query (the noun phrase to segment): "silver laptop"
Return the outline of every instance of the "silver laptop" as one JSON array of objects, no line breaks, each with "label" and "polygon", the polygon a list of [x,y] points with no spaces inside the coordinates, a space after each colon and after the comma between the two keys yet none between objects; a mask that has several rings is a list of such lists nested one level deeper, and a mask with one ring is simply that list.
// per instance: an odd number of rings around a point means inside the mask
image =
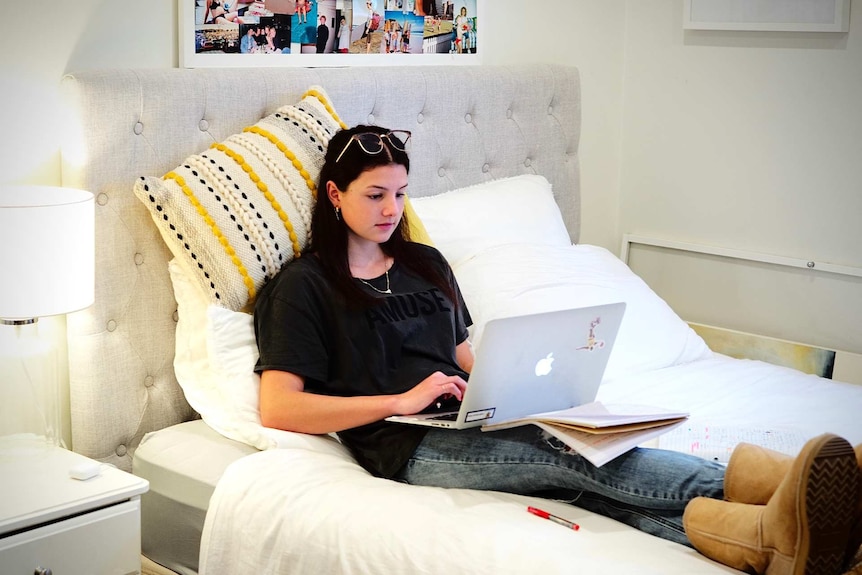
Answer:
[{"label": "silver laptop", "polygon": [[542,412],[565,409],[594,401],[625,310],[624,302],[596,306],[493,319],[486,323],[464,397],[457,411],[452,411],[388,417],[387,421],[447,428],[460,429],[494,423]]}]

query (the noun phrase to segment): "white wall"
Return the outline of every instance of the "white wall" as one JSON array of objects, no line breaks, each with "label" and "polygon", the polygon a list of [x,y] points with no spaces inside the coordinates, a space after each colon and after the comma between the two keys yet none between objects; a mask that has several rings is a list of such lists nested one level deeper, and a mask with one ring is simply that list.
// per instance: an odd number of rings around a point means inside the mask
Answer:
[{"label": "white wall", "polygon": [[[862,3],[854,3],[850,34],[682,31],[682,1],[678,0],[636,0],[627,1],[619,231],[862,268]],[[695,257],[658,250],[635,249],[629,262],[685,319],[862,353],[862,279],[772,266],[733,263],[714,257]]]},{"label": "white wall", "polygon": [[[4,99],[0,111],[0,126],[5,134],[15,134],[15,138],[4,138],[0,144],[0,182],[60,184],[58,127],[63,111],[57,87],[63,73],[85,69],[121,67],[166,68],[177,67],[177,0],[149,2],[145,7],[131,0],[30,0],[26,11],[39,15],[39,26],[9,26],[0,37],[0,90]],[[582,185],[584,196],[584,219],[582,240],[617,250],[618,185],[622,80],[624,0],[545,0],[534,8],[515,0],[486,0],[482,27],[483,61],[488,64],[555,62],[579,66],[583,84],[583,120],[581,142]]]},{"label": "white wall", "polygon": [[58,129],[64,112],[58,89],[60,78],[68,71],[105,67],[173,67],[176,61],[176,3],[161,0],[144,5],[128,0],[33,0],[26,5],[28,13],[39,15],[37,24],[11,26],[0,35],[0,89],[4,101],[0,111],[0,126],[5,137],[0,140],[0,183],[31,183],[55,185],[60,184],[59,141]]},{"label": "white wall", "polygon": [[488,39],[488,52],[483,61],[491,64],[545,62],[573,65],[579,68],[582,85],[582,128],[580,144],[581,187],[583,204],[581,242],[604,246],[616,252],[619,248],[618,214],[621,131],[621,117],[626,0],[544,0],[540,2],[517,2],[513,0],[486,0],[487,12],[486,24],[482,24],[482,39]]}]

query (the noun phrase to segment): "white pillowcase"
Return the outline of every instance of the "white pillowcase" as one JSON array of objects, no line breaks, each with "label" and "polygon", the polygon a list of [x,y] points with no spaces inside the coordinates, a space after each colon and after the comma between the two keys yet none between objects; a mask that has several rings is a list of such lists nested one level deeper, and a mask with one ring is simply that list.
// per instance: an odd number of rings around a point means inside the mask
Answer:
[{"label": "white pillowcase", "polygon": [[421,220],[434,244],[453,266],[486,248],[511,243],[531,243],[564,246],[572,244],[553,194],[551,185],[544,177],[536,175],[519,175],[458,189],[434,196],[411,199],[415,211]]},{"label": "white pillowcase", "polygon": [[189,403],[209,426],[225,437],[242,442],[262,450],[279,447],[305,448],[319,451],[322,443],[333,442],[332,449],[343,450],[337,441],[326,436],[320,437],[268,428],[261,425],[259,407],[259,376],[253,371],[259,355],[255,339],[252,314],[237,312],[210,303],[191,275],[175,258],[169,262],[169,270],[178,306],[174,368],[178,381]]},{"label": "white pillowcase", "polygon": [[605,372],[605,379],[663,368],[707,357],[712,354],[704,342],[671,308],[619,259],[604,248],[589,245],[547,246],[532,244],[509,244],[485,249],[453,268],[474,323],[470,338],[481,354],[481,333],[485,323],[494,318],[625,301],[627,308]]}]

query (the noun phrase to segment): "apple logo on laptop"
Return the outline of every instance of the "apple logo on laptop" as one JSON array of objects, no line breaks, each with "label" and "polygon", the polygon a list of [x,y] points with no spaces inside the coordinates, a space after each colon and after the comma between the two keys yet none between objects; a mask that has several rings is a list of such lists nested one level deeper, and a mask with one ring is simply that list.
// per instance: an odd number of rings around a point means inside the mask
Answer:
[{"label": "apple logo on laptop", "polygon": [[539,360],[536,364],[535,368],[535,372],[536,376],[546,376],[551,372],[552,368],[552,364],[554,360],[552,351],[545,357]]}]

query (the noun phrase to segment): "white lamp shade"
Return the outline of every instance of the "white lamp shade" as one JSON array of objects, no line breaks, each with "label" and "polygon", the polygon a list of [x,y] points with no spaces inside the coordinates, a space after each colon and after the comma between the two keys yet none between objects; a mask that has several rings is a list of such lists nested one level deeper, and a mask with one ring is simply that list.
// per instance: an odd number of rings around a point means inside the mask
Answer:
[{"label": "white lamp shade", "polygon": [[94,198],[90,192],[60,187],[25,186],[0,186],[0,318],[9,320],[28,319],[68,313],[88,307],[94,300],[94,263],[95,259]]}]

